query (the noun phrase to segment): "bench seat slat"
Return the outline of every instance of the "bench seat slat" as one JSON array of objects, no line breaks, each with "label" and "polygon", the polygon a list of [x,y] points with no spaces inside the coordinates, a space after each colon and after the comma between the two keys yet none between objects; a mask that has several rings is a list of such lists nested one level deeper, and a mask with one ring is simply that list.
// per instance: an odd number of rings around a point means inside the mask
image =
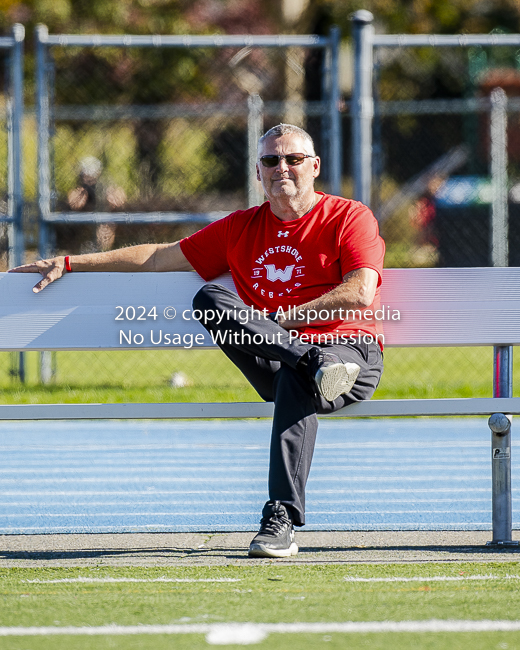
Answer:
[{"label": "bench seat slat", "polygon": [[[227,418],[270,418],[273,414],[273,403],[253,402],[251,403],[153,403],[99,404],[41,404],[19,405],[0,405],[0,420],[125,419],[170,419]],[[375,400],[350,405],[330,415],[324,415],[319,417],[367,417],[424,416],[489,415],[498,412],[512,414],[520,414],[520,398],[458,398],[450,399]]]},{"label": "bench seat slat", "polygon": [[[54,350],[173,349],[172,345],[154,345],[149,334],[153,329],[156,342],[159,332],[182,335],[203,335],[204,343],[193,347],[214,347],[210,337],[197,321],[183,319],[182,311],[191,312],[191,299],[204,282],[196,273],[81,273],[68,275],[36,295],[30,290],[39,277],[35,274],[0,274],[0,350]],[[463,268],[459,269],[390,269],[384,271],[381,304],[385,307],[384,334],[385,346],[406,347],[520,345],[520,268]],[[141,306],[149,308],[156,305],[158,314],[157,321],[115,321],[118,307]],[[121,340],[120,331],[144,336],[142,345],[130,345]],[[174,320],[166,320],[163,315],[164,307],[173,306],[178,311]],[[234,288],[230,275],[218,279],[223,285]],[[400,313],[400,320],[386,320],[387,311]]]}]

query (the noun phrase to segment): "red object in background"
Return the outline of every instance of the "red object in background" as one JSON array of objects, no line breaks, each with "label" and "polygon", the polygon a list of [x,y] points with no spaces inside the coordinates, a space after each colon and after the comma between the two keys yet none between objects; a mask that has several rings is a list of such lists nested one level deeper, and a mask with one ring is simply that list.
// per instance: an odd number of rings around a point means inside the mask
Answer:
[{"label": "red object in background", "polygon": [[419,231],[419,246],[430,244],[437,247],[439,243],[435,225],[436,208],[433,199],[429,196],[424,196],[417,201],[413,207],[410,214],[412,227]]}]

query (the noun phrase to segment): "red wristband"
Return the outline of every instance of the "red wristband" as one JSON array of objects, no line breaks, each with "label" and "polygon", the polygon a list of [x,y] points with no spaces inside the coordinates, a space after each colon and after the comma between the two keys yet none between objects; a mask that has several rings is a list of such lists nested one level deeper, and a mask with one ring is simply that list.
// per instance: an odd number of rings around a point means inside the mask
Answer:
[{"label": "red wristband", "polygon": [[70,263],[70,256],[68,255],[64,257],[65,263],[65,268],[67,272],[72,272],[72,269]]}]

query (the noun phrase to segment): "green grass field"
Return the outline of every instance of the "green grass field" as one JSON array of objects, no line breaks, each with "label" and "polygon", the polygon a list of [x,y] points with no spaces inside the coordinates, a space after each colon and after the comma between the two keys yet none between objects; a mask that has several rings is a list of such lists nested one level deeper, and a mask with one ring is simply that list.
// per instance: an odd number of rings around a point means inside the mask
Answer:
[{"label": "green grass field", "polygon": [[[61,352],[55,355],[56,374],[51,384],[41,385],[38,374],[38,352],[26,353],[27,379],[24,385],[10,375],[12,358],[10,353],[0,354],[0,382],[3,403],[100,402],[241,401],[257,401],[259,397],[236,368],[217,350],[174,350],[167,351]],[[380,399],[416,397],[428,398],[447,397],[483,397],[492,395],[492,348],[427,348],[423,349],[388,349],[385,353],[385,371],[376,395]],[[173,373],[183,373],[187,386],[174,389],[170,383]],[[520,396],[520,360],[514,366],[515,395]]]},{"label": "green grass field", "polygon": [[[0,609],[0,634],[5,627],[140,625],[182,625],[240,623],[288,623],[311,622],[331,623],[368,621],[485,620],[520,620],[520,563],[486,563],[290,566],[269,562],[264,565],[178,568],[0,569],[2,605]],[[520,632],[499,632],[343,633],[326,631],[318,633],[271,633],[253,647],[274,649],[349,648],[460,650],[520,648]],[[197,634],[110,636],[4,636],[0,643],[3,650],[125,649],[208,648],[212,638]],[[414,581],[371,582],[374,578],[392,579],[397,577]],[[74,582],[78,577],[99,580],[95,582]],[[238,647],[231,643],[220,647]],[[361,577],[368,582],[355,582]]]},{"label": "green grass field", "polygon": [[[520,620],[520,563],[481,563],[289,566],[267,561],[262,565],[176,568],[80,568],[0,569],[0,649],[10,650],[190,649],[243,646],[212,638],[208,632],[178,634],[2,636],[3,627],[57,627],[163,625],[214,625],[232,623],[323,623],[448,620]],[[260,399],[246,381],[219,351],[175,351],[168,352],[68,352],[56,354],[56,376],[52,384],[43,386],[38,379],[38,353],[27,353],[27,383],[23,385],[9,375],[12,359],[10,354],[0,355],[0,383],[3,403],[170,401],[252,401]],[[490,396],[492,392],[492,350],[487,348],[459,348],[451,349],[389,349],[385,355],[385,374],[376,394],[377,398]],[[251,646],[271,650],[329,648],[392,650],[483,650],[520,648],[520,632],[394,632],[346,633],[334,631],[304,633],[273,631]],[[181,371],[187,379],[187,387],[171,388],[171,375]],[[422,578],[412,581],[374,582],[374,578]],[[520,385],[520,363],[514,369],[516,387]],[[78,578],[97,578],[100,582],[73,582]],[[353,578],[366,578],[367,582],[348,581]],[[219,580],[214,582],[188,582],[192,580]]]}]

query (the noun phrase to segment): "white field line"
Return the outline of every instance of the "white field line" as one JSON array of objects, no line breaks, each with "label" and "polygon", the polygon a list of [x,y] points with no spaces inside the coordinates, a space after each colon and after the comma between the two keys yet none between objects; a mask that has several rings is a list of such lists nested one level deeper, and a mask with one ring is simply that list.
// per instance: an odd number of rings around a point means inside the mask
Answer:
[{"label": "white field line", "polygon": [[361,633],[430,633],[449,632],[453,633],[470,632],[511,632],[520,631],[520,620],[447,620],[431,619],[412,621],[386,621],[311,623],[240,623],[206,624],[148,625],[121,626],[117,625],[74,627],[0,627],[0,637],[15,636],[47,636],[62,635],[83,636],[114,635],[205,634],[209,644],[220,644],[231,643],[250,644],[257,643],[272,633],[280,634],[315,633],[340,633],[344,634]]},{"label": "white field line", "polygon": [[409,582],[452,582],[450,581],[456,582],[472,580],[482,581],[489,580],[499,580],[501,579],[516,580],[520,579],[520,575],[511,575],[507,574],[503,576],[491,575],[454,576],[440,576],[422,577],[418,576],[412,577],[394,577],[380,578],[344,577],[345,582],[358,583],[387,583],[400,582],[404,583]]},{"label": "white field line", "polygon": [[[80,576],[75,578],[69,578],[49,580],[36,579],[30,580],[21,580],[25,584],[43,584],[76,583],[108,584],[113,583],[231,583],[240,582],[242,579],[226,578],[205,579],[175,578],[171,578],[161,577],[152,579],[120,578],[104,577],[106,578],[98,578],[82,577]],[[347,577],[343,578],[346,582],[359,583],[372,583],[376,582],[380,583],[403,582],[456,582],[472,580],[480,581],[505,579],[512,580],[520,580],[520,575],[513,575],[507,574],[503,576],[489,575],[459,576],[404,577],[375,578]]]},{"label": "white field line", "polygon": [[206,579],[172,578],[161,577],[153,579],[115,578],[108,577],[102,578],[76,577],[78,578],[71,578],[48,580],[35,579],[31,580],[22,580],[23,583],[38,584],[76,583],[97,583],[101,584],[108,583],[232,583],[241,581],[241,579],[225,578]]}]

